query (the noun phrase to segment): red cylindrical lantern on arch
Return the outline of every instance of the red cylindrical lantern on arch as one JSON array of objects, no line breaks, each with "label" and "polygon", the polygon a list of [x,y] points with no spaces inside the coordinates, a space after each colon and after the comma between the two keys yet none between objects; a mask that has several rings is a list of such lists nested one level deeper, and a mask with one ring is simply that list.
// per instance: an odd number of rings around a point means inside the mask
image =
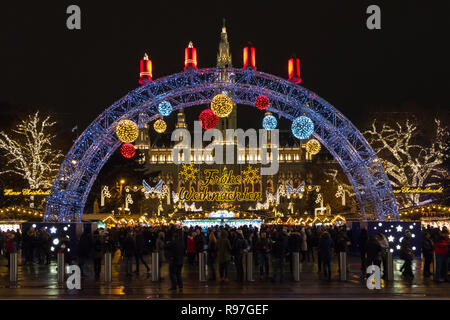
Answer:
[{"label": "red cylindrical lantern on arch", "polygon": [[300,74],[300,60],[297,58],[292,58],[288,60],[288,80],[297,83],[301,83],[302,81]]},{"label": "red cylindrical lantern on arch", "polygon": [[144,84],[148,82],[152,81],[152,61],[150,60],[149,59],[147,54],[146,53],[144,57],[141,61],[140,59],[140,75],[139,84],[143,85]]},{"label": "red cylindrical lantern on arch", "polygon": [[248,67],[250,67],[256,70],[256,66],[255,49],[253,46],[248,46],[243,49],[243,67],[244,69]]},{"label": "red cylindrical lantern on arch", "polygon": [[121,147],[121,149],[120,150],[122,155],[126,158],[131,158],[135,155],[136,151],[135,147],[131,144],[127,143],[124,143]]},{"label": "red cylindrical lantern on arch", "polygon": [[184,69],[186,70],[188,67],[192,67],[196,69],[198,69],[197,66],[197,52],[196,48],[193,47],[193,43],[191,42],[190,41],[187,48],[185,48],[185,65]]},{"label": "red cylindrical lantern on arch", "polygon": [[218,117],[211,109],[206,109],[202,111],[199,116],[199,121],[201,121],[202,128],[205,130],[207,130],[215,128],[217,126],[219,118]]}]

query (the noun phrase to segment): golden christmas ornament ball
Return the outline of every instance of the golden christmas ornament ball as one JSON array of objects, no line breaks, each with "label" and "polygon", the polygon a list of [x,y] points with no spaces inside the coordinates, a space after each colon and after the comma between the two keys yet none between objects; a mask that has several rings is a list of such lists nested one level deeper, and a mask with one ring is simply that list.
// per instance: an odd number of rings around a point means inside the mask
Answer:
[{"label": "golden christmas ornament ball", "polygon": [[155,121],[154,126],[154,130],[159,133],[162,133],[166,131],[167,125],[165,121],[161,119],[159,119]]},{"label": "golden christmas ornament ball", "polygon": [[217,116],[222,118],[226,117],[232,112],[233,108],[233,103],[232,101],[227,95],[223,94],[218,94],[212,99],[211,104],[211,109]]},{"label": "golden christmas ornament ball", "polygon": [[130,120],[123,120],[118,123],[118,124],[116,128],[116,134],[120,141],[124,142],[125,143],[131,143],[135,141],[138,137],[139,132],[138,127],[136,123]]},{"label": "golden christmas ornament ball", "polygon": [[312,139],[308,141],[306,145],[306,151],[311,154],[313,155],[318,154],[321,148],[320,142],[315,139]]}]

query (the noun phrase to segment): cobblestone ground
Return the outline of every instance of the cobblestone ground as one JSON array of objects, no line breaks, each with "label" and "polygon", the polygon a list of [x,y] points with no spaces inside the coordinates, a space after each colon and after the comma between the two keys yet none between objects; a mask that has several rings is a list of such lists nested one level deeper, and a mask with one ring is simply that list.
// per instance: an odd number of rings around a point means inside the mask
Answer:
[{"label": "cobblestone ground", "polygon": [[[103,265],[100,280],[96,281],[93,275],[93,265],[88,265],[89,269],[81,281],[82,290],[69,290],[63,285],[58,285],[56,263],[45,265],[34,264],[30,266],[21,266],[19,260],[19,278],[16,286],[10,286],[6,259],[2,257],[0,261],[0,299],[285,299],[437,299],[450,299],[450,283],[435,283],[431,278],[422,278],[422,264],[421,260],[415,260],[413,266],[415,277],[412,281],[403,279],[400,272],[402,261],[394,261],[395,270],[394,281],[383,283],[382,290],[369,290],[361,276],[359,261],[359,257],[349,257],[349,270],[346,282],[339,280],[337,257],[333,259],[331,281],[327,281],[322,274],[317,272],[317,265],[309,262],[303,263],[299,282],[292,281],[289,271],[289,264],[285,265],[285,280],[280,283],[274,283],[270,280],[261,280],[255,266],[254,277],[255,281],[240,284],[235,281],[235,269],[233,264],[229,266],[229,281],[222,282],[218,281],[199,282],[198,267],[186,265],[183,268],[184,289],[182,293],[169,291],[170,283],[168,275],[168,265],[164,263],[162,269],[162,280],[158,282],[152,282],[150,274],[146,274],[146,268],[141,264],[140,275],[133,273],[132,277],[127,277],[125,273],[125,266],[117,250],[113,258],[113,278],[112,283],[104,283]],[[146,255],[145,260],[150,264],[150,257]]]}]

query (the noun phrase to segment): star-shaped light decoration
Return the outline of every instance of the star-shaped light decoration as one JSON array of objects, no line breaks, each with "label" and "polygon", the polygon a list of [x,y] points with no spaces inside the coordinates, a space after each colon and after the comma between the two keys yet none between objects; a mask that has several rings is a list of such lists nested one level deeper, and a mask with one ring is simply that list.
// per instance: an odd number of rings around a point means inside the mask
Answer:
[{"label": "star-shaped light decoration", "polygon": [[259,172],[258,174],[259,169],[257,168],[253,168],[249,165],[248,164],[248,169],[243,171],[242,170],[243,177],[244,175],[243,182],[246,183],[254,183],[252,182],[257,181],[260,179]]},{"label": "star-shaped light decoration", "polygon": [[388,237],[388,241],[390,242],[394,242],[394,238],[395,239],[392,235]]},{"label": "star-shaped light decoration", "polygon": [[194,164],[192,163],[189,165],[187,165],[183,163],[182,165],[183,167],[179,174],[183,176],[185,181],[188,181],[196,179],[196,174],[198,173],[198,169],[194,167]]},{"label": "star-shaped light decoration", "polygon": [[402,232],[403,228],[403,227],[399,225],[396,227],[397,231],[398,232]]},{"label": "star-shaped light decoration", "polygon": [[56,232],[57,230],[58,229],[53,226],[54,227],[50,228],[50,230],[51,234],[57,233]]}]

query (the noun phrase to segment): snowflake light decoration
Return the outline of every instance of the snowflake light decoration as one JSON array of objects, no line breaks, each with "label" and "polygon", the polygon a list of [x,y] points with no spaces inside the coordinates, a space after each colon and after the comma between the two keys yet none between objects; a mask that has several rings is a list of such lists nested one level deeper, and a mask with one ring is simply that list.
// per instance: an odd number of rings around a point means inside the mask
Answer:
[{"label": "snowflake light decoration", "polygon": [[196,178],[196,174],[198,173],[198,169],[194,167],[194,164],[192,163],[189,165],[187,165],[183,163],[182,165],[183,167],[182,171],[180,171],[180,175],[184,176],[184,180],[187,181],[188,181],[192,180]]},{"label": "snowflake light decoration", "polygon": [[305,116],[301,116],[297,118],[292,122],[291,130],[294,136],[299,139],[306,139],[312,135],[314,131],[314,125],[311,119]]},{"label": "snowflake light decoration", "polygon": [[259,169],[257,168],[252,168],[249,164],[247,170],[243,170],[242,173],[244,177],[243,180],[244,183],[254,183],[254,181],[258,181],[260,179],[259,172],[258,174]]}]

